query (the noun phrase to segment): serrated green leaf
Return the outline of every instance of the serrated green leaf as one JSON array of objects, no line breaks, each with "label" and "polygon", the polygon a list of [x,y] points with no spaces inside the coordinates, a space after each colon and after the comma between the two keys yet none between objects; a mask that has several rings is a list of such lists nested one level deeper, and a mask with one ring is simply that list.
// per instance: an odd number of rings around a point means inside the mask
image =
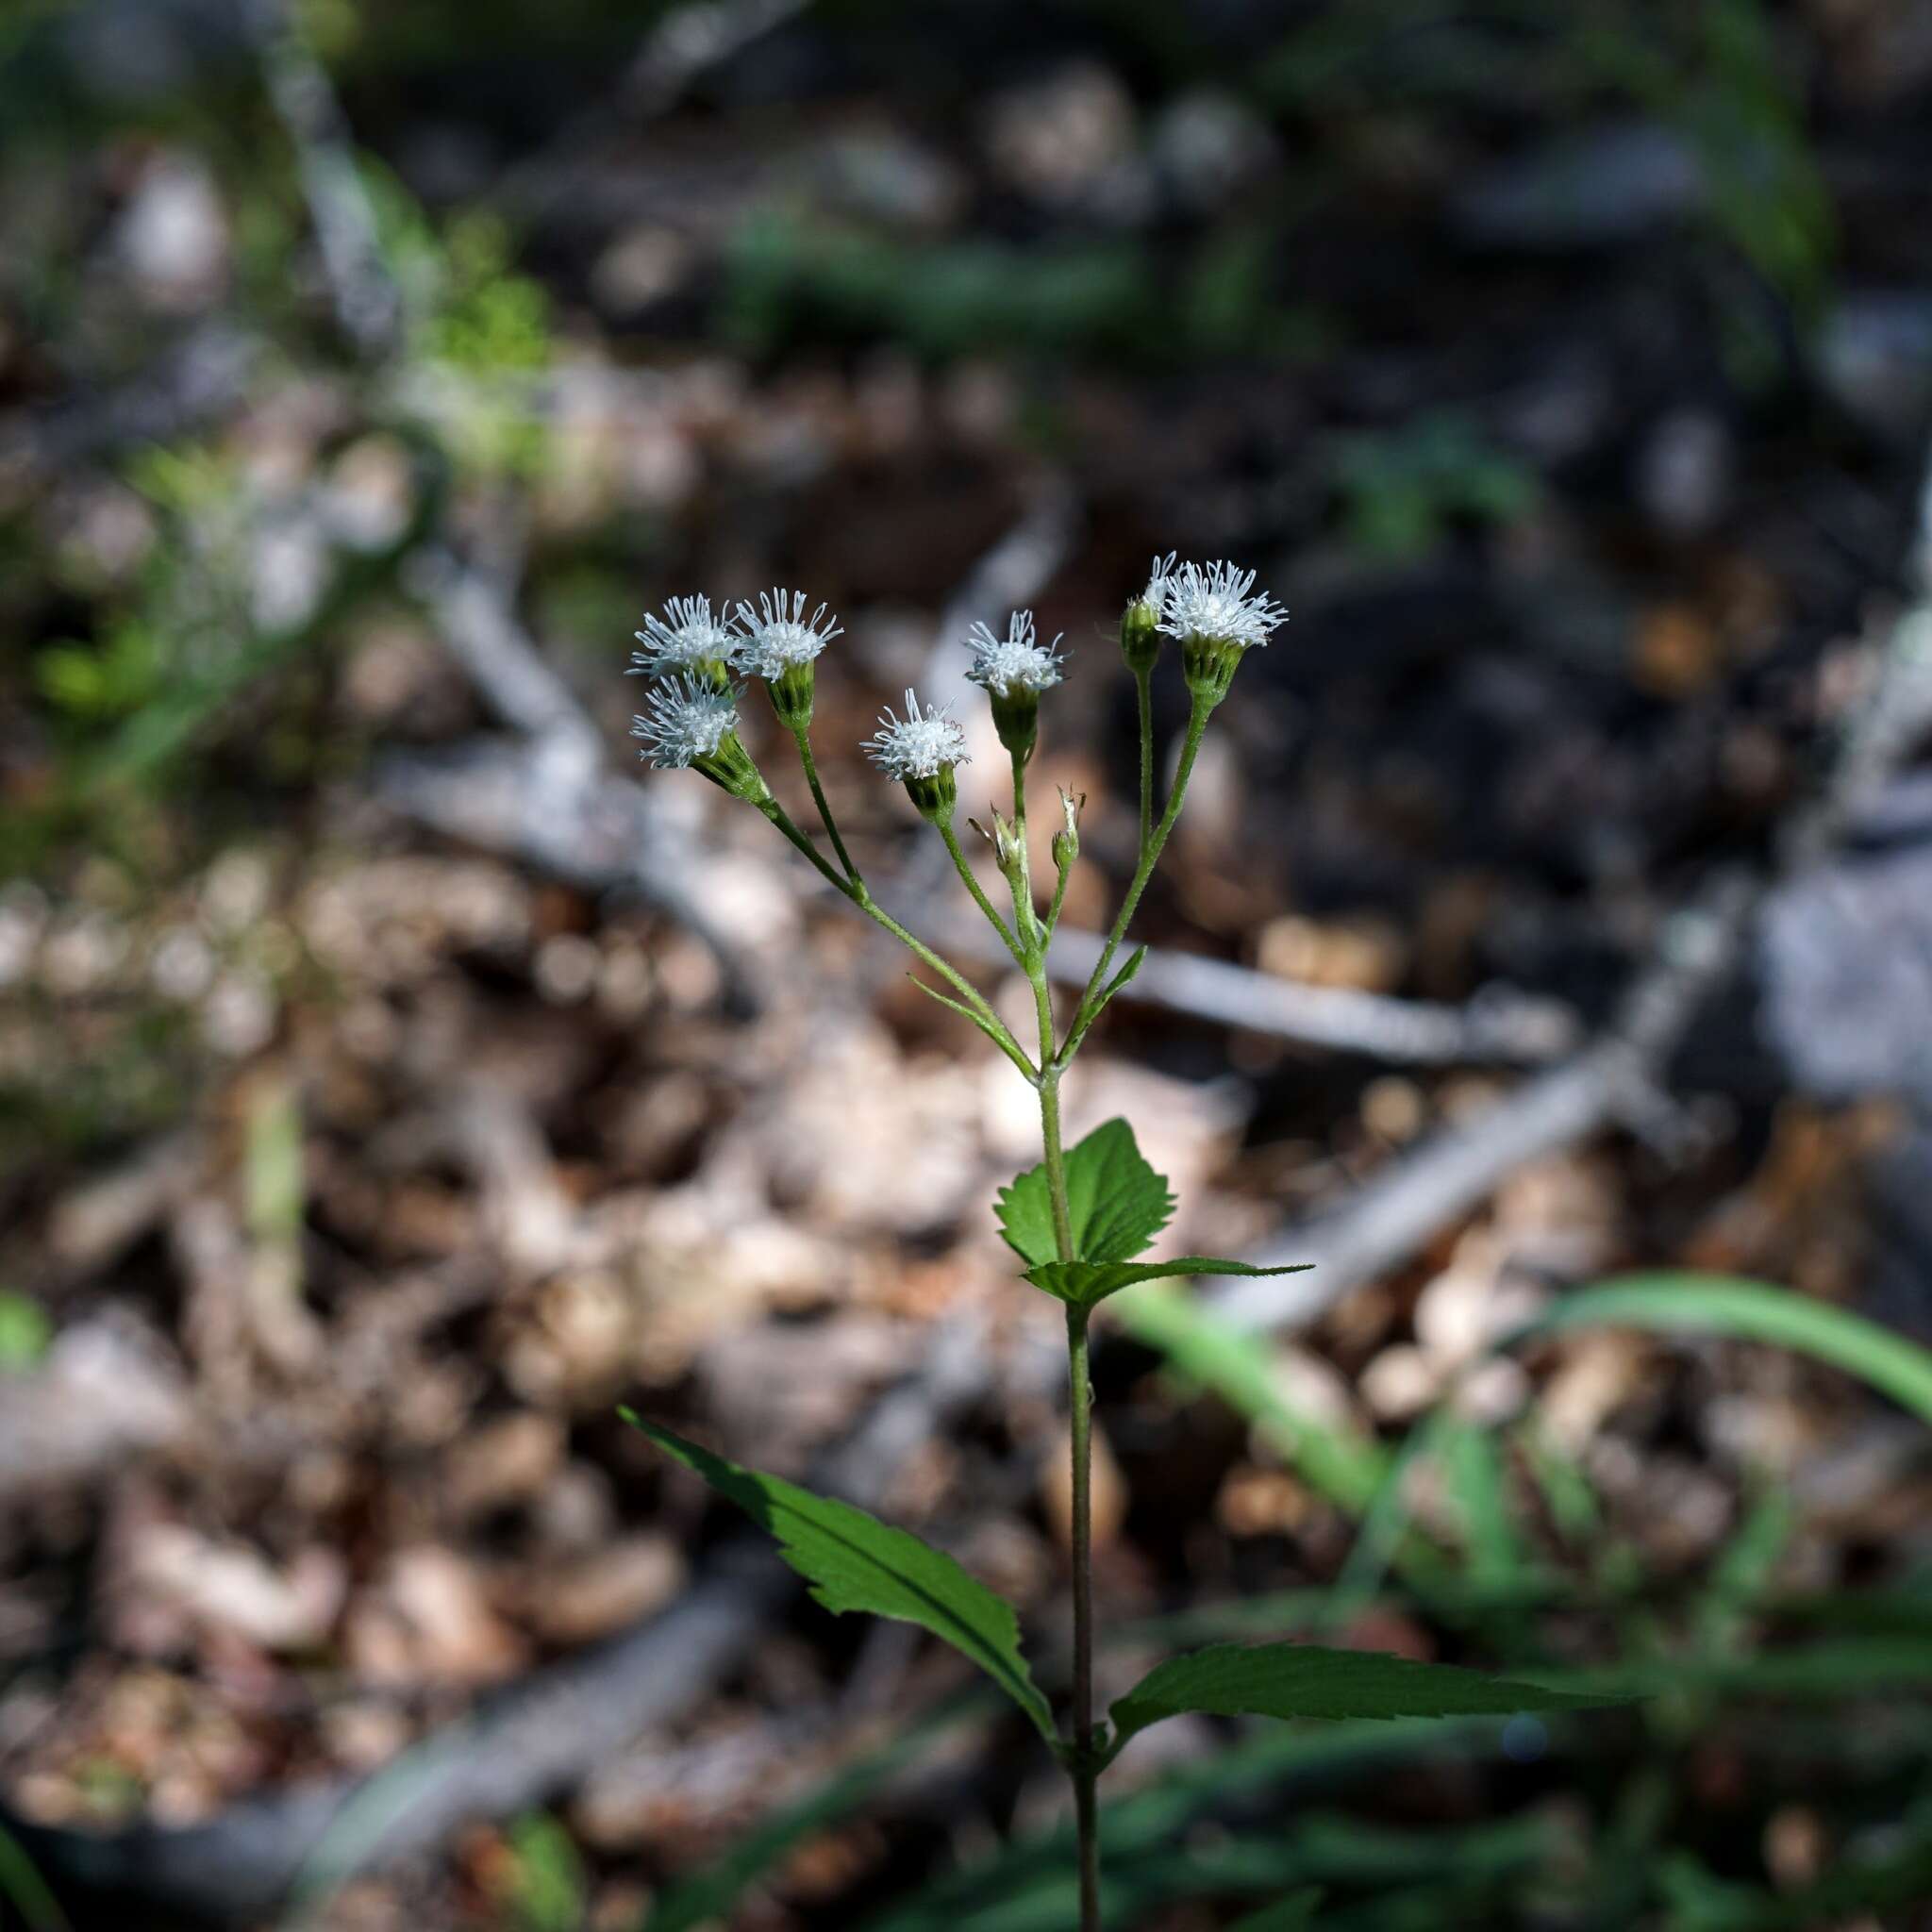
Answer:
[{"label": "serrated green leaf", "polygon": [[1185,1712],[1290,1718],[1372,1719],[1491,1715],[1591,1707],[1622,1700],[1557,1690],[1456,1667],[1422,1663],[1395,1656],[1282,1642],[1251,1646],[1222,1644],[1166,1660],[1110,1708],[1122,1740],[1158,1721]]},{"label": "serrated green leaf", "polygon": [[[1172,1217],[1175,1202],[1166,1180],[1141,1156],[1127,1122],[1118,1118],[1106,1123],[1068,1151],[1064,1158],[1070,1224],[1076,1258],[1088,1262],[1124,1261],[1142,1252]],[[1031,1267],[1059,1261],[1044,1165],[1023,1172],[1000,1195],[995,1208],[1008,1242]]]},{"label": "serrated green leaf", "polygon": [[1024,1272],[1024,1280],[1074,1306],[1091,1307],[1121,1289],[1146,1281],[1187,1276],[1222,1274],[1257,1275],[1304,1272],[1314,1264],[1260,1267],[1224,1257],[1189,1256],[1150,1262],[1045,1261]]},{"label": "serrated green leaf", "polygon": [[1021,1655],[1017,1615],[1008,1601],[969,1574],[957,1561],[910,1533],[887,1525],[863,1510],[724,1459],[626,1409],[622,1416],[775,1537],[785,1560],[809,1582],[813,1598],[833,1613],[857,1610],[919,1624],[966,1655],[1012,1698],[1050,1743],[1056,1737],[1051,1711]]}]

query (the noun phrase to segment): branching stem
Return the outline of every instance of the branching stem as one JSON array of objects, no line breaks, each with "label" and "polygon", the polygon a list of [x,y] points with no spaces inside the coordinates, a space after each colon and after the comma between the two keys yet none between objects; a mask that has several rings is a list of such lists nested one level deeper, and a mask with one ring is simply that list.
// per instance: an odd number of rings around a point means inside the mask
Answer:
[{"label": "branching stem", "polygon": [[[1198,693],[1194,697],[1172,793],[1152,834],[1143,840],[1136,871],[1078,1006],[1059,1058],[1063,1065],[1070,1047],[1075,1047],[1104,1003],[1103,994],[1114,958],[1182,808],[1191,773],[1215,700]],[[1151,797],[1151,748],[1149,791]]]},{"label": "branching stem", "polygon": [[1139,857],[1141,864],[1146,865],[1153,826],[1153,785],[1154,746],[1151,688],[1152,667],[1141,667],[1135,670],[1139,739]]},{"label": "branching stem", "polygon": [[860,875],[845,847],[825,797],[810,745],[808,725],[797,724],[791,727],[801,759],[804,771],[823,824],[847,877],[856,884],[860,882]]},{"label": "branching stem", "polygon": [[993,905],[974,873],[948,817],[934,820],[960,878],[983,913],[998,933],[1017,963],[1025,968],[1028,963],[1028,954]]},{"label": "branching stem", "polygon": [[810,838],[798,827],[777,801],[768,795],[757,808],[837,891],[900,941],[959,993],[970,1016],[1033,1084],[1037,1084],[1041,1074],[984,995],[961,973],[879,907],[872,898],[862,880],[843,878],[825,859]]}]

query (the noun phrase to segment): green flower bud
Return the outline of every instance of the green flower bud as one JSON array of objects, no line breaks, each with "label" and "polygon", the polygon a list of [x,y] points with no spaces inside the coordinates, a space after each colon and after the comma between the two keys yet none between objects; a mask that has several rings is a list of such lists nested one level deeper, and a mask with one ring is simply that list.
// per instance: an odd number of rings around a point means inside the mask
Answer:
[{"label": "green flower bud", "polygon": [[809,660],[787,665],[766,680],[766,688],[774,710],[782,722],[794,730],[808,728],[812,721],[816,667]]},{"label": "green flower bud", "polygon": [[1127,604],[1121,620],[1120,641],[1124,659],[1137,677],[1152,672],[1163,645],[1159,628],[1164,610],[1168,581],[1175,564],[1175,554],[1171,552],[1164,558],[1154,558],[1146,589]]},{"label": "green flower bud", "polygon": [[994,691],[989,693],[991,712],[1001,743],[1010,754],[1024,761],[1030,758],[1038,738],[1039,694],[1036,690],[1024,686],[1013,686],[1005,692]]},{"label": "green flower bud", "polygon": [[1069,871],[1077,859],[1080,849],[1078,816],[1086,797],[1082,793],[1078,798],[1062,788],[1059,792],[1064,825],[1052,836],[1051,854],[1058,872],[1063,874]]},{"label": "green flower bud", "polygon": [[1190,693],[1214,706],[1225,697],[1247,647],[1234,641],[1191,634],[1182,643],[1183,675]]},{"label": "green flower bud", "polygon": [[909,774],[903,779],[908,795],[922,816],[931,823],[938,824],[951,820],[957,801],[956,766],[947,762],[929,774]]},{"label": "green flower bud", "polygon": [[693,758],[692,767],[732,796],[756,805],[761,804],[771,797],[767,784],[734,731],[722,739],[713,753]]}]

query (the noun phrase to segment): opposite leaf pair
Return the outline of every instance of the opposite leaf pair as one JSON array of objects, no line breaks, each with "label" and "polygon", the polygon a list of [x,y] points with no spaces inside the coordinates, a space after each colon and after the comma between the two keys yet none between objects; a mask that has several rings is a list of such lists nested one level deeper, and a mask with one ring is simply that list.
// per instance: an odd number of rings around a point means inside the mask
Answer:
[{"label": "opposite leaf pair", "polygon": [[[1048,1702],[1023,1656],[1015,1607],[932,1545],[854,1507],[731,1462],[627,1410],[625,1419],[773,1535],[786,1561],[808,1582],[813,1598],[833,1613],[857,1610],[913,1623],[939,1636],[971,1659],[1023,1710],[1047,1743],[1062,1756],[1080,1748],[1058,1739]],[[1588,1707],[1612,1701],[1389,1656],[1281,1642],[1250,1646],[1224,1644],[1168,1659],[1111,1707],[1112,1732],[1091,1742],[1096,1769],[1110,1761],[1132,1734],[1182,1711],[1332,1719],[1496,1715]]]}]

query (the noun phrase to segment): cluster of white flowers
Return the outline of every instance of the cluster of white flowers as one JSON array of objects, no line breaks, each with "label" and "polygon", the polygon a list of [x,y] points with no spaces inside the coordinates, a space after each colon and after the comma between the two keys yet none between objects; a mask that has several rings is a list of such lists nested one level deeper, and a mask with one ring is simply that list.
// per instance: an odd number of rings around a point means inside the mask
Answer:
[{"label": "cluster of white flowers", "polygon": [[629,675],[670,677],[715,663],[731,663],[739,641],[729,624],[721,616],[714,618],[708,596],[674,597],[667,601],[665,616],[646,615],[643,628],[633,634],[644,649],[633,654]]},{"label": "cluster of white flowers", "polygon": [[900,720],[889,706],[880,713],[880,729],[864,745],[869,756],[890,778],[901,781],[933,778],[945,767],[969,761],[963,729],[948,715],[948,707],[930,707],[923,712],[913,691],[908,688],[906,693],[907,718]]},{"label": "cluster of white flowers", "polygon": [[822,602],[807,621],[807,593],[777,589],[760,595],[757,610],[741,600],[736,608],[739,630],[734,662],[752,675],[769,680],[781,676],[786,671],[813,662],[833,639],[842,634],[842,628]]},{"label": "cluster of white flowers", "polygon": [[1184,641],[1197,637],[1243,649],[1266,644],[1270,633],[1287,620],[1288,613],[1265,594],[1250,595],[1257,573],[1240,571],[1232,563],[1218,560],[1204,567],[1190,562],[1175,568],[1172,554],[1165,559],[1157,558],[1145,599],[1158,610],[1158,628],[1162,634]]},{"label": "cluster of white flowers", "polygon": [[998,637],[983,623],[973,624],[966,642],[974,655],[974,666],[966,672],[967,678],[996,697],[1006,698],[1022,691],[1038,693],[1063,681],[1063,660],[1057,648],[1060,641],[1058,635],[1050,646],[1037,641],[1033,613],[1024,610],[1012,613],[1006,637]]},{"label": "cluster of white flowers", "polygon": [[680,675],[667,679],[646,697],[647,712],[634,717],[630,734],[643,741],[641,754],[659,769],[687,769],[699,759],[713,757],[736,726],[736,691],[717,689],[701,678]]},{"label": "cluster of white flowers", "polygon": [[[776,587],[728,615],[702,594],[669,599],[661,615],[646,615],[630,670],[663,680],[631,727],[648,758],[660,768],[710,767],[726,748],[738,770],[752,770],[735,742],[737,691],[729,681],[737,673],[765,681],[782,716],[801,733],[810,719],[811,666],[842,628],[822,602],[807,616],[808,594]],[[1189,646],[1191,684],[1194,655],[1222,659],[1217,700],[1241,652],[1264,643],[1288,614],[1265,594],[1253,595],[1255,574],[1226,562],[1179,563],[1174,552],[1153,559],[1146,590],[1131,603],[1122,629],[1124,649],[1131,623],[1147,654],[1129,658],[1144,677],[1161,633]],[[976,622],[965,641],[974,658],[966,675],[991,696],[1003,737],[1022,761],[1030,754],[1037,698],[1065,676],[1059,637],[1042,644],[1031,610],[1013,611],[1004,637]],[[903,720],[888,707],[863,749],[890,778],[914,784],[936,778],[967,759],[965,733],[943,706],[924,708],[909,689]]]},{"label": "cluster of white flowers", "polygon": [[733,616],[721,609],[714,615],[708,596],[671,597],[663,616],[646,615],[643,628],[633,635],[646,648],[633,654],[631,674],[663,677],[719,664],[768,679],[812,661],[842,629],[822,603],[807,619],[807,594],[779,588],[760,594],[757,608],[741,600]]}]

